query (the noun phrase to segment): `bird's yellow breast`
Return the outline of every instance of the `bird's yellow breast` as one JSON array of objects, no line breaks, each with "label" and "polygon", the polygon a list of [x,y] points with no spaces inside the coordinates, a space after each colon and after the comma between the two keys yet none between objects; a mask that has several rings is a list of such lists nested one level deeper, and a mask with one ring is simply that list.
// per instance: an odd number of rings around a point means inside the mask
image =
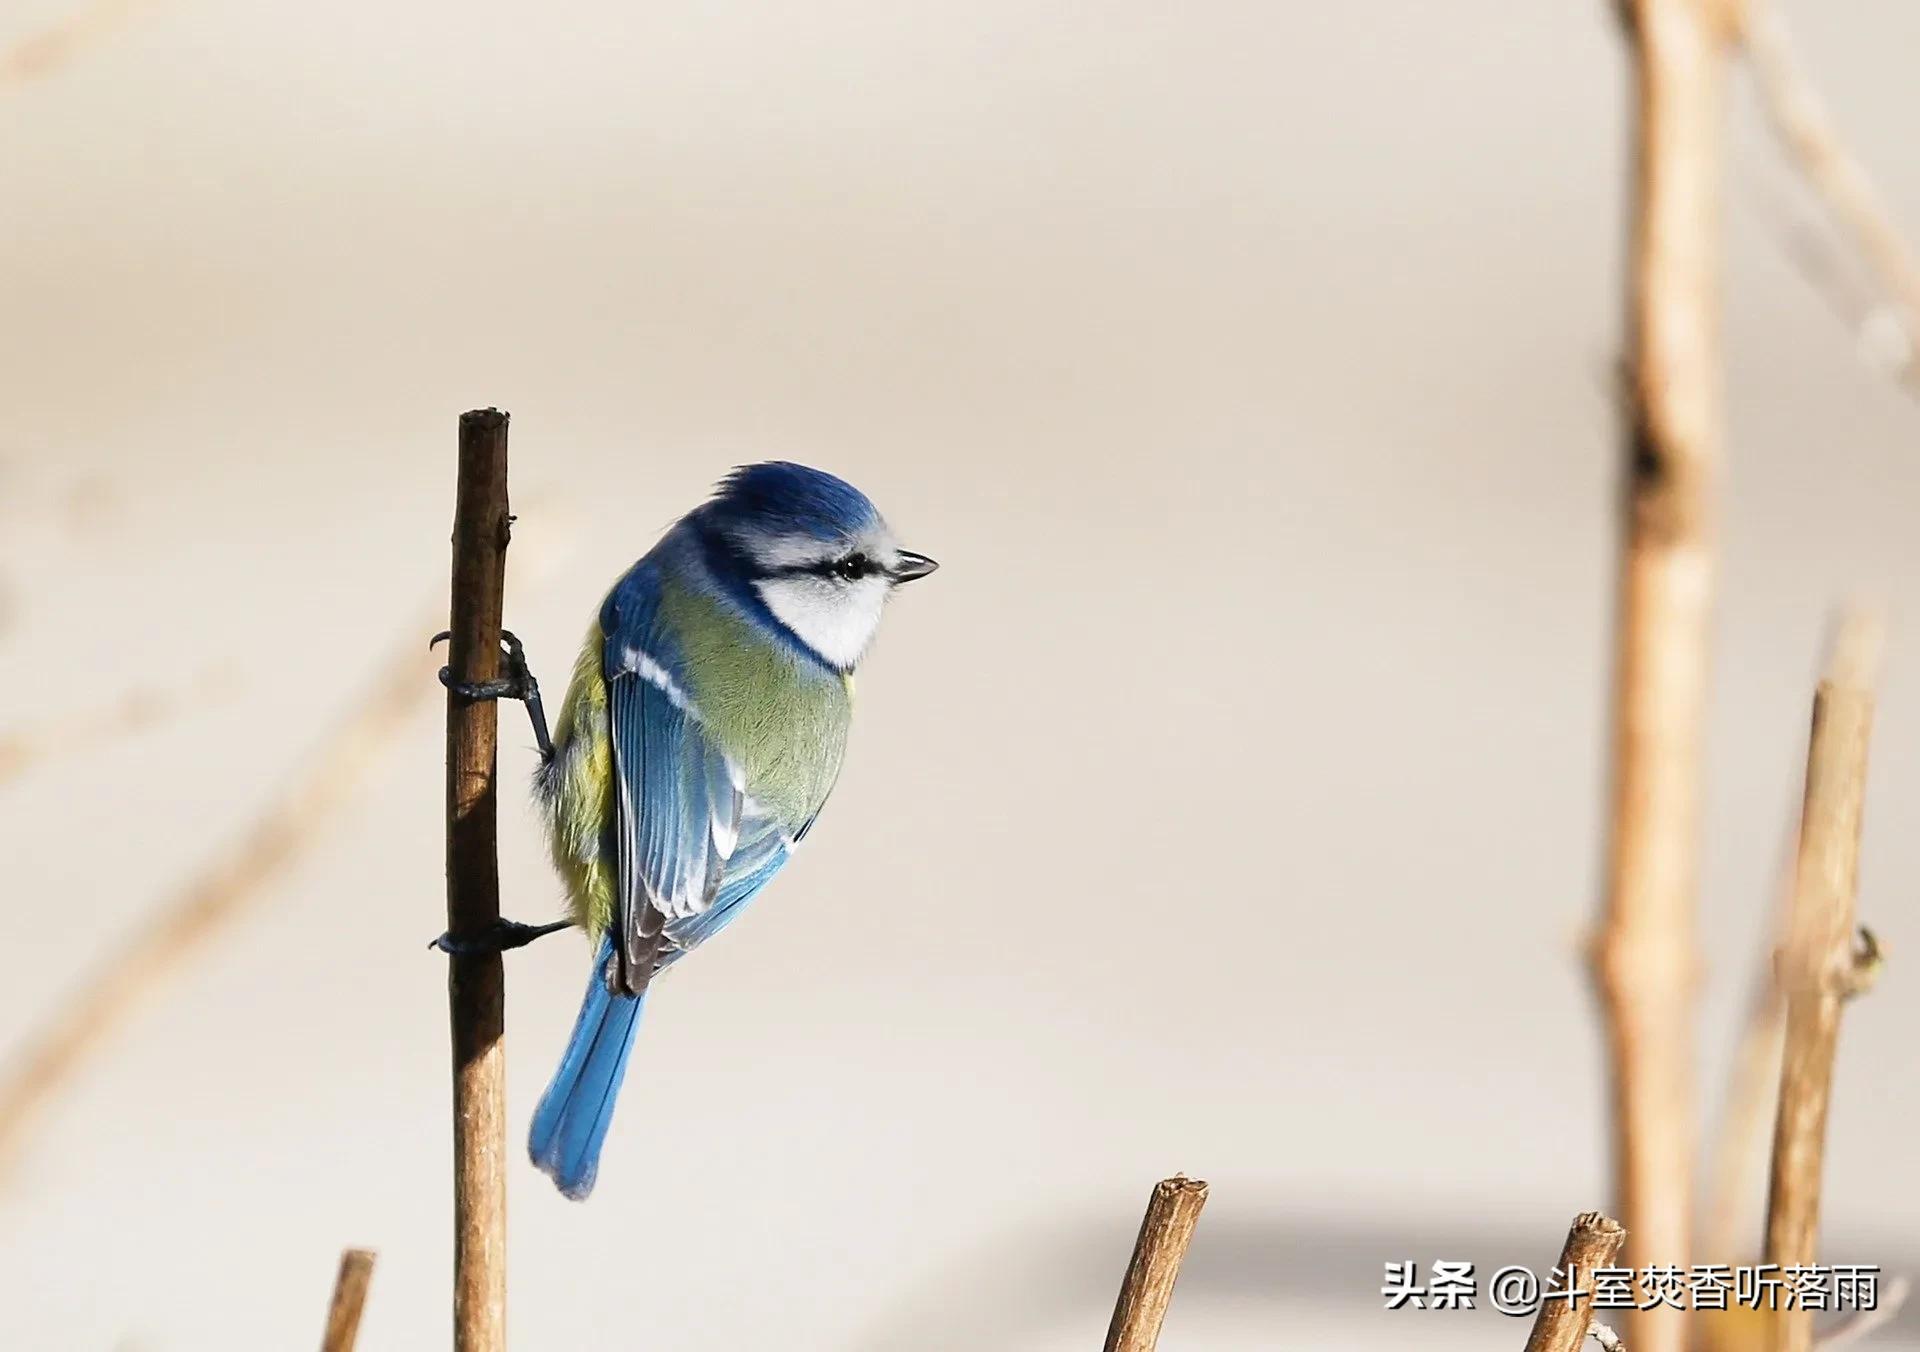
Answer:
[{"label": "bird's yellow breast", "polygon": [[597,621],[591,625],[575,665],[555,728],[553,762],[542,771],[541,789],[552,857],[567,889],[570,914],[576,923],[595,938],[611,924],[616,906],[612,853],[605,848],[607,830],[612,819],[613,765],[606,687],[602,671],[603,634]]}]

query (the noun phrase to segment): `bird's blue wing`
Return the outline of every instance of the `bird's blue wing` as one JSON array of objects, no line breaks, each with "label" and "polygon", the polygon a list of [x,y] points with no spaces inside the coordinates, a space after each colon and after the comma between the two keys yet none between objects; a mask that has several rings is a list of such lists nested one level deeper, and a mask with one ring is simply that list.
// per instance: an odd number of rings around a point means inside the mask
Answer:
[{"label": "bird's blue wing", "polygon": [[616,864],[615,979],[626,994],[640,994],[652,972],[666,926],[700,916],[716,901],[727,862],[739,844],[745,798],[742,768],[709,738],[681,673],[677,646],[658,624],[658,577],[649,569],[639,569],[609,598],[601,621],[606,640],[602,667],[608,688],[616,797],[613,830]]},{"label": "bird's blue wing", "polygon": [[738,847],[726,865],[721,886],[711,906],[696,915],[667,921],[664,931],[668,946],[662,952],[658,966],[662,969],[712,937],[738,916],[745,906],[780,870],[792,853],[794,842],[774,818],[754,812],[749,798]]}]

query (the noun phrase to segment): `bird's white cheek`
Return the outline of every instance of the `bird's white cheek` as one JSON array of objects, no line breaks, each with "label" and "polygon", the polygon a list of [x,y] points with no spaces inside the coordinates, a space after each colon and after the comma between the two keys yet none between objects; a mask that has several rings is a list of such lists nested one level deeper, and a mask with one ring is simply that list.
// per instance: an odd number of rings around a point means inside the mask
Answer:
[{"label": "bird's white cheek", "polygon": [[773,615],[809,646],[835,665],[848,669],[856,664],[870,643],[881,619],[888,586],[883,578],[873,577],[850,585],[809,578],[778,578],[757,583],[758,591]]}]

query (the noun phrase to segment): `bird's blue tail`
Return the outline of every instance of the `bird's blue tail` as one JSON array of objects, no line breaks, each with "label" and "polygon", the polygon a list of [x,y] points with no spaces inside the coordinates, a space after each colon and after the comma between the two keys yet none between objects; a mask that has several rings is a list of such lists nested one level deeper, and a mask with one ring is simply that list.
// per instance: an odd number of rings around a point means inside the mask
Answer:
[{"label": "bird's blue tail", "polygon": [[582,1006],[560,1065],[534,1113],[528,1146],[534,1164],[552,1177],[561,1192],[573,1199],[584,1199],[593,1189],[601,1148],[609,1126],[645,997],[615,996],[608,991],[603,975],[614,945],[610,935],[602,940]]}]

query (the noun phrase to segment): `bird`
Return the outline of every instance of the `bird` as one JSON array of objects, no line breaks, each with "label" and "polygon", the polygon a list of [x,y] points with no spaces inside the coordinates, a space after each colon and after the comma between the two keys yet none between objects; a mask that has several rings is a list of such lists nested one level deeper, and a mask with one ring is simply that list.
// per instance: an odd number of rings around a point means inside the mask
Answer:
[{"label": "bird", "polygon": [[934,572],[935,560],[902,547],[867,495],[832,474],[787,461],[767,461],[733,469],[705,502],[683,516],[610,588],[586,636],[549,738],[538,690],[518,639],[503,633],[506,677],[477,686],[441,679],[468,698],[515,698],[526,702],[541,757],[534,781],[553,861],[568,896],[567,917],[541,926],[502,920],[490,934],[435,941],[450,952],[506,949],[574,925],[588,934],[595,954],[587,989],[561,1061],[533,1115],[528,1143],[531,1160],[571,1199],[590,1195],[642,1011],[654,979],[729,925],[782,869],[814,825],[841,770],[853,704],[854,676],[896,587]]}]

